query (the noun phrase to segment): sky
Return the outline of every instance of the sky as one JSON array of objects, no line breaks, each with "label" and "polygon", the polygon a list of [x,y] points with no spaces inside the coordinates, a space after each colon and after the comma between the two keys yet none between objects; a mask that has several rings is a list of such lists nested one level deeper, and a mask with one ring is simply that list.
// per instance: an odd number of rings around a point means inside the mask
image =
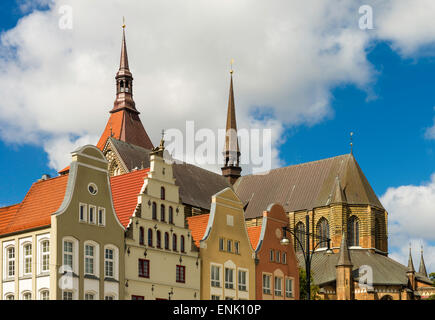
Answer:
[{"label": "sky", "polygon": [[[119,61],[122,16],[126,17],[126,32],[130,67],[134,77],[135,100],[146,130],[155,144],[159,141],[161,129],[177,128],[185,130],[186,120],[195,121],[195,127],[215,130],[224,127],[228,95],[230,59],[234,58],[234,83],[238,128],[271,129],[272,166],[277,167],[317,160],[350,152],[350,132],[353,132],[353,154],[389,214],[389,238],[390,256],[406,264],[410,242],[418,269],[420,245],[424,245],[427,268],[435,273],[435,92],[435,22],[435,3],[430,0],[341,1],[337,0],[313,1],[205,1],[183,0],[176,3],[169,1],[96,1],[5,0],[0,3],[0,207],[21,201],[32,184],[45,173],[53,175],[70,162],[70,152],[80,145],[95,143],[105,126],[114,98],[114,78]],[[370,5],[373,10],[373,29],[360,29],[361,5]]]}]

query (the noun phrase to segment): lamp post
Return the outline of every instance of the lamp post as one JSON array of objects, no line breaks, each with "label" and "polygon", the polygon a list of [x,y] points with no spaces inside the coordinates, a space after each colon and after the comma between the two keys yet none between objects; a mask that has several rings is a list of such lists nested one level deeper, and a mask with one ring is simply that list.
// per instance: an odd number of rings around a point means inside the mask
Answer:
[{"label": "lamp post", "polygon": [[[331,238],[326,237],[322,237],[313,233],[310,233],[309,215],[306,215],[306,226],[305,230],[306,242],[305,250],[303,244],[301,240],[297,235],[298,231],[293,230],[286,226],[282,226],[283,232],[283,237],[280,241],[282,245],[290,245],[290,240],[286,237],[286,232],[292,234],[299,244],[301,248],[304,257],[306,274],[307,280],[307,300],[311,300],[311,265],[312,257],[316,249],[320,244],[327,243],[327,252],[331,252],[330,245]],[[319,240],[313,247],[312,251],[310,253],[310,238],[314,239]]]}]

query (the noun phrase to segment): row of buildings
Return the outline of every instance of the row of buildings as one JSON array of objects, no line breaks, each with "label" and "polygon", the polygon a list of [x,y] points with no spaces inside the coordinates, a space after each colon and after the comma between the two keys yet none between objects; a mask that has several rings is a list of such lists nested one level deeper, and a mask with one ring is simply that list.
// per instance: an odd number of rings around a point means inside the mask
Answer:
[{"label": "row of buildings", "polygon": [[[133,97],[133,77],[129,67],[124,29],[120,65],[116,78],[116,98],[103,134],[96,146],[87,145],[73,152],[70,166],[60,171],[58,177],[51,178],[46,175],[33,184],[21,203],[0,209],[0,299],[88,299],[135,299],[299,299],[299,270],[304,267],[303,251],[313,253],[312,266],[314,283],[320,288],[317,297],[323,299],[420,299],[435,293],[422,259],[420,269],[416,272],[411,258],[408,266],[404,266],[388,257],[388,214],[377,197],[352,154],[276,169],[262,175],[241,175],[239,146],[237,142],[237,131],[232,72],[227,113],[227,134],[224,153],[225,164],[220,175],[187,163],[168,161],[162,138],[159,146],[154,147],[141,121]],[[294,230],[296,237],[291,238],[291,246],[282,246],[283,226]],[[308,229],[319,235],[307,243],[306,238]],[[329,251],[319,239],[331,238],[331,247]]]}]

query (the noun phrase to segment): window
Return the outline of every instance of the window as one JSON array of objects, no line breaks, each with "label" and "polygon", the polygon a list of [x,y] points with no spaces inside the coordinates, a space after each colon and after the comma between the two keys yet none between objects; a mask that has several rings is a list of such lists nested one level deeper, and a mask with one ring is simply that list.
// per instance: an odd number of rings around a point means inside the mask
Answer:
[{"label": "window", "polygon": [[165,222],[165,207],[162,203],[161,207],[161,211],[160,209],[161,215],[160,220],[163,222]]},{"label": "window", "polygon": [[356,216],[352,216],[349,220],[348,225],[348,245],[351,246],[359,246],[359,220]]},{"label": "window", "polygon": [[79,221],[84,222],[86,222],[87,216],[86,218],[87,205],[85,204],[80,204],[79,207]]},{"label": "window", "polygon": [[381,250],[381,223],[379,218],[377,216],[375,219],[375,248]]},{"label": "window", "polygon": [[220,267],[218,266],[212,265],[211,268],[211,286],[214,287],[221,287],[220,280]]},{"label": "window", "polygon": [[64,291],[63,294],[63,300],[73,300],[73,295],[71,291]]},{"label": "window", "polygon": [[281,262],[281,255],[280,251],[277,250],[276,253],[276,262],[279,263]]},{"label": "window", "polygon": [[300,244],[296,239],[297,245],[296,251],[301,251],[305,250],[306,243],[305,238],[305,233],[306,233],[305,229],[305,225],[301,222],[299,222],[296,226],[296,238],[298,238],[300,242]]},{"label": "window", "polygon": [[157,207],[156,202],[153,202],[152,205],[152,219],[157,220]]},{"label": "window", "polygon": [[114,300],[114,297],[111,295],[106,295],[104,299],[105,300]]},{"label": "window", "polygon": [[232,252],[232,240],[227,240],[227,252]]},{"label": "window", "polygon": [[85,274],[93,275],[94,273],[94,248],[95,250],[94,246],[90,245],[85,245]]},{"label": "window", "polygon": [[144,296],[142,296],[132,295],[132,300],[144,300]]},{"label": "window", "polygon": [[27,293],[23,293],[22,300],[31,300],[32,298],[31,293],[29,292],[25,292]]},{"label": "window", "polygon": [[149,272],[150,270],[150,264],[149,260],[144,259],[140,259],[139,258],[138,263],[139,269],[138,267],[139,272],[138,273],[139,277],[145,278],[149,278],[150,274]]},{"label": "window", "polygon": [[246,281],[246,271],[240,270],[238,272],[238,289],[241,291],[245,291],[247,290]]},{"label": "window", "polygon": [[7,294],[5,297],[6,300],[14,300],[14,295],[12,294]]},{"label": "window", "polygon": [[180,237],[180,251],[184,253],[185,251],[185,239],[183,235]]},{"label": "window", "polygon": [[144,229],[145,228],[141,227],[139,229],[139,243],[140,245],[144,245],[145,244],[144,235]]},{"label": "window", "polygon": [[149,247],[153,247],[153,232],[151,228],[149,228],[148,231],[148,245]]},{"label": "window", "polygon": [[329,225],[328,220],[322,217],[317,224],[317,234],[319,238],[318,240],[319,242],[318,248],[325,248],[327,247],[327,243],[326,241],[329,237]]},{"label": "window", "polygon": [[106,248],[105,251],[105,276],[111,278],[113,278],[114,274],[114,251],[115,250]]},{"label": "window", "polygon": [[162,186],[160,190],[160,198],[161,200],[165,200],[165,188]]},{"label": "window", "polygon": [[11,247],[7,249],[7,276],[9,277],[13,277],[15,274],[15,248],[13,247]]},{"label": "window", "polygon": [[49,249],[50,251],[49,245],[49,241],[47,240],[41,242],[41,272],[48,272],[49,270],[49,258],[50,254]]},{"label": "window", "polygon": [[158,229],[157,234],[157,248],[161,248],[161,233]]},{"label": "window", "polygon": [[270,252],[270,261],[273,262],[274,260],[274,250],[271,249]]},{"label": "window", "polygon": [[64,241],[64,264],[65,266],[69,266],[71,269],[72,271],[73,267],[73,243],[70,241]]},{"label": "window", "polygon": [[177,251],[177,235],[175,234],[173,234],[172,245],[173,248],[172,249],[173,251]]},{"label": "window", "polygon": [[177,265],[176,268],[176,282],[181,283],[185,283],[185,266]]},{"label": "window", "polygon": [[95,295],[92,293],[86,293],[85,296],[85,300],[94,300]]},{"label": "window", "polygon": [[293,298],[293,279],[287,278],[286,281],[286,289],[285,287],[286,293],[286,297],[289,298]]},{"label": "window", "polygon": [[32,245],[30,244],[25,244],[24,247],[24,274],[31,274],[32,272]]},{"label": "window", "polygon": [[211,300],[220,300],[220,296],[216,295],[212,295],[211,298]]},{"label": "window", "polygon": [[167,232],[166,231],[164,237],[164,241],[165,249],[168,250],[169,250],[169,233]]},{"label": "window", "polygon": [[169,222],[170,224],[174,224],[173,217],[173,208],[171,205],[169,208]]},{"label": "window", "polygon": [[236,254],[239,254],[239,250],[240,242],[239,241],[235,241],[234,243],[235,251]]},{"label": "window", "polygon": [[49,300],[49,290],[42,290],[40,293],[40,300]]},{"label": "window", "polygon": [[234,270],[229,268],[225,268],[225,288],[230,289],[234,289],[233,276]]},{"label": "window", "polygon": [[94,206],[89,206],[89,223],[94,224],[95,224],[95,215],[96,207]]},{"label": "window", "polygon": [[224,240],[223,238],[219,238],[219,249],[220,251],[224,251]]},{"label": "window", "polygon": [[284,252],[282,256],[282,262],[283,264],[287,264],[287,253]]},{"label": "window", "polygon": [[275,279],[274,294],[277,296],[281,296],[282,294],[282,278],[278,277],[275,277]]},{"label": "window", "polygon": [[97,194],[98,190],[97,186],[93,183],[90,183],[88,186],[88,190],[90,194],[95,195]]},{"label": "window", "polygon": [[263,274],[263,293],[266,294],[271,294],[271,290],[270,283],[271,276],[269,275]]},{"label": "window", "polygon": [[100,226],[104,226],[105,224],[105,208],[99,208],[98,211],[98,223]]}]

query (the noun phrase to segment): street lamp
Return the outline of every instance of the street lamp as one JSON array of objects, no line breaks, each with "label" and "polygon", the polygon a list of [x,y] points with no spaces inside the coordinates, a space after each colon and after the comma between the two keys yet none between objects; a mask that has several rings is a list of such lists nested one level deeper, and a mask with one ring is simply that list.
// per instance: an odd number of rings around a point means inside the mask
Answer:
[{"label": "street lamp", "polygon": [[[306,274],[307,280],[307,300],[311,300],[311,265],[312,257],[317,247],[321,244],[327,242],[327,253],[331,253],[330,244],[331,239],[327,237],[322,237],[313,233],[310,233],[309,220],[309,215],[306,215],[306,230],[305,234],[306,238],[306,245],[305,250],[302,241],[298,238],[297,233],[301,234],[302,233],[291,229],[287,226],[282,226],[283,232],[283,237],[280,242],[282,245],[287,246],[291,244],[291,241],[286,237],[286,232],[292,234],[299,244],[301,248],[304,257]],[[319,240],[313,247],[312,251],[310,253],[310,237]]]}]

